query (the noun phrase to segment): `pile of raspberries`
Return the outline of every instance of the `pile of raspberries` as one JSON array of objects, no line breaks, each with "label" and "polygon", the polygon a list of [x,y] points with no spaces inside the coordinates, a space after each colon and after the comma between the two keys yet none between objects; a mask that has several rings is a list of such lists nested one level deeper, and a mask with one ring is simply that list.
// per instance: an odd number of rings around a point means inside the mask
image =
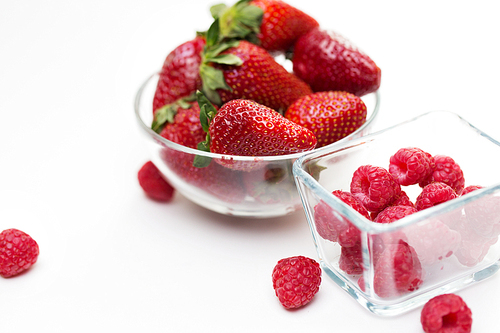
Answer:
[{"label": "pile of raspberries", "polygon": [[[495,219],[491,216],[500,216],[500,203],[489,202],[499,198],[489,198],[488,203],[478,199],[474,204],[467,205],[465,214],[457,213],[449,221],[434,219],[422,224],[413,225],[397,231],[370,236],[374,271],[373,289],[379,297],[397,296],[418,289],[423,282],[424,275],[422,266],[433,265],[453,255],[465,266],[473,266],[482,261],[490,246],[496,242],[500,233],[500,219]],[[432,155],[416,147],[400,148],[390,159],[388,168],[370,165],[361,165],[353,174],[349,191],[336,190],[331,193],[367,219],[377,223],[391,223],[406,216],[467,194],[482,187],[478,185],[465,187],[464,173],[459,165],[451,157],[443,155]],[[338,243],[341,247],[341,254],[339,260],[339,268],[350,275],[362,275],[363,265],[360,232],[352,223],[334,213],[331,207],[321,200],[314,208],[314,218],[317,232],[324,239]],[[420,186],[421,192],[413,203],[402,187],[412,185]],[[364,291],[364,279],[359,276],[358,285]]]}]

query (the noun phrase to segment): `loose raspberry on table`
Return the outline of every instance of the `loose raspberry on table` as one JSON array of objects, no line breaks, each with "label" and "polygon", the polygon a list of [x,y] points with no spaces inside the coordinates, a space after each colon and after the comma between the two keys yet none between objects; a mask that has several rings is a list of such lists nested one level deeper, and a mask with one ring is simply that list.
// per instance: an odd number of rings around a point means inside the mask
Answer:
[{"label": "loose raspberry on table", "polygon": [[415,206],[419,211],[425,209],[432,207],[457,197],[457,195],[453,188],[446,184],[441,182],[433,182],[423,188],[422,192],[420,194],[416,199]]},{"label": "loose raspberry on table", "polygon": [[451,157],[443,155],[434,155],[435,168],[431,175],[424,180],[419,183],[420,187],[424,187],[429,184],[433,182],[442,182],[448,185],[454,189],[457,194],[460,194],[464,187],[465,181],[463,172],[461,168]]},{"label": "loose raspberry on table", "polygon": [[297,308],[305,305],[310,302],[319,289],[321,282],[321,270],[319,264],[313,259],[302,256],[295,256],[279,260],[273,271],[272,276],[273,286],[276,295],[283,306],[287,309]]},{"label": "loose raspberry on table", "polygon": [[13,228],[5,230],[0,233],[0,275],[6,278],[17,275],[29,269],[37,261],[39,253],[39,247],[36,241],[24,232]]},{"label": "loose raspberry on table", "polygon": [[471,332],[472,322],[472,313],[470,309],[460,296],[453,294],[442,294],[431,299],[425,304],[421,312],[421,322],[423,330],[427,333],[467,333]]},{"label": "loose raspberry on table", "polygon": [[434,171],[435,165],[434,159],[432,155],[416,147],[411,147],[407,148],[400,148],[394,155],[390,157],[389,171],[396,179],[400,185],[407,186],[419,183],[427,178]]},{"label": "loose raspberry on table", "polygon": [[175,190],[161,175],[161,174],[157,167],[151,161],[147,161],[141,168],[138,172],[138,180],[140,185],[148,197],[152,198],[154,200],[162,202],[168,202],[172,200]]},{"label": "loose raspberry on table", "polygon": [[[360,230],[349,221],[333,213],[333,209],[323,201],[321,201],[314,207],[314,218],[317,231],[322,238],[335,242],[337,242],[342,246],[348,247],[353,246],[360,241]],[[369,214],[365,207],[349,192],[338,190],[336,190],[331,193],[366,218],[370,219]]]},{"label": "loose raspberry on table", "polygon": [[385,168],[369,165],[363,165],[356,170],[353,175],[350,186],[350,191],[365,207],[368,211],[373,212],[381,211],[384,208],[392,203],[401,193],[401,187],[394,177]]}]

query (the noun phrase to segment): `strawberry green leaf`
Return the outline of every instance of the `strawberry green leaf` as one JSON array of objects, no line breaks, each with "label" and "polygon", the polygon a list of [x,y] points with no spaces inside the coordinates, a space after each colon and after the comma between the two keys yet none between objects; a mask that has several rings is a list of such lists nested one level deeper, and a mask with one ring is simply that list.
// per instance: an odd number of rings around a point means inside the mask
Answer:
[{"label": "strawberry green leaf", "polygon": [[210,7],[210,12],[213,18],[216,19],[220,17],[221,13],[223,13],[227,8],[228,7],[224,4],[218,4]]},{"label": "strawberry green leaf", "polygon": [[216,109],[201,91],[197,91],[196,96],[200,110],[200,122],[204,131],[208,132],[210,122],[214,118],[217,111]]},{"label": "strawberry green leaf", "polygon": [[178,105],[175,103],[171,103],[173,104],[168,104],[156,110],[151,127],[154,132],[160,133],[162,129],[167,122],[169,123],[173,123],[174,121],[175,113],[176,115],[178,109]]},{"label": "strawberry green leaf", "polygon": [[236,3],[231,7],[226,9],[222,12],[218,13],[220,21],[220,34],[225,38],[229,38],[248,39],[251,35],[256,35],[260,32],[260,28],[264,12],[261,8],[250,4],[248,0],[243,0]]},{"label": "strawberry green leaf", "polygon": [[243,64],[243,61],[238,56],[231,54],[222,54],[209,59],[210,62],[219,63],[217,64],[234,65],[239,66]]},{"label": "strawberry green leaf", "polygon": [[233,47],[237,47],[239,44],[239,40],[226,40],[228,41],[220,42],[206,49],[202,56],[203,57],[202,62],[206,63],[210,62],[211,59],[217,56],[222,52],[228,49]]},{"label": "strawberry green leaf", "polygon": [[[196,155],[193,161],[193,166],[200,168],[206,167],[210,164],[211,160],[211,158],[206,156]],[[210,137],[207,133],[207,137],[206,141],[200,142],[197,147],[199,151],[200,150],[203,151],[210,152],[209,145],[210,147]]]},{"label": "strawberry green leaf", "polygon": [[215,19],[214,21],[209,28],[207,32],[206,39],[206,47],[208,48],[212,46],[217,44],[219,41],[220,34],[219,25],[219,19]]}]

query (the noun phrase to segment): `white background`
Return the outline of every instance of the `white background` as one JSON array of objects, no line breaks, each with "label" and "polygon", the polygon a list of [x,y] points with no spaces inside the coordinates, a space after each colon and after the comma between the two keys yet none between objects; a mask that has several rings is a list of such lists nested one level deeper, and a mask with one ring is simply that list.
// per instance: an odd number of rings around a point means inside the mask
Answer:
[{"label": "white background", "polygon": [[[0,331],[77,332],[125,331],[136,332],[296,332],[420,332],[420,308],[398,317],[382,318],[368,313],[324,274],[320,291],[309,305],[296,311],[285,311],[275,297],[271,281],[271,272],[278,259],[294,255],[317,256],[303,213],[269,220],[242,219],[219,215],[198,207],[179,194],[170,205],[148,201],[137,182],[137,171],[148,159],[133,113],[133,97],[142,81],[161,66],[166,55],[177,45],[194,37],[195,30],[206,30],[211,23],[208,8],[216,2],[199,0],[85,1],[0,1],[0,229],[18,228],[32,235],[40,245],[39,262],[27,273],[11,279],[0,279]],[[495,138],[500,139],[498,125],[500,76],[499,21],[495,1],[392,1],[352,0],[348,1],[292,0],[288,2],[315,17],[323,27],[338,31],[370,55],[382,69],[381,112],[375,129],[382,129],[430,110],[452,110]],[[488,332],[500,326],[500,274],[459,292],[473,310],[473,332]],[[444,138],[452,146],[454,137]]]}]

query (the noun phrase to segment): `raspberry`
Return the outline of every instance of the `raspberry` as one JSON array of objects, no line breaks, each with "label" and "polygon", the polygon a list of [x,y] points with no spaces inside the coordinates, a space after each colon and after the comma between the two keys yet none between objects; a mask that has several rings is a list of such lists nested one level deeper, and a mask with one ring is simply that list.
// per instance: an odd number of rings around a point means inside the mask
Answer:
[{"label": "raspberry", "polygon": [[16,229],[8,229],[0,232],[0,275],[6,278],[17,275],[30,268],[34,264],[36,263],[39,253],[39,248],[37,242],[24,232]]},{"label": "raspberry", "polygon": [[460,244],[461,236],[459,232],[455,230],[451,230],[446,224],[438,220],[431,220],[423,224],[415,224],[405,228],[405,232],[408,244],[414,248],[422,265],[431,265],[444,259],[449,257],[456,252]]},{"label": "raspberry", "polygon": [[412,148],[402,148],[395,153],[390,159],[389,171],[396,179],[400,185],[407,186],[417,184],[427,178],[433,172],[435,167],[434,158],[428,153],[418,148],[410,147]]},{"label": "raspberry", "polygon": [[423,281],[422,267],[415,250],[405,242],[401,240],[396,244],[386,244],[385,248],[376,262],[374,269],[374,279],[373,284],[375,293],[381,297],[388,297],[395,296],[418,289]]},{"label": "raspberry", "polygon": [[466,218],[465,221],[461,221],[455,226],[455,230],[459,232],[461,236],[461,241],[459,247],[454,253],[461,264],[469,267],[473,267],[482,261],[489,251],[490,247],[498,241],[498,236],[492,237],[487,237],[479,235],[474,229],[474,225],[470,226]]},{"label": "raspberry", "polygon": [[[314,207],[315,212],[314,216],[317,232],[323,238],[334,242],[338,242],[342,246],[348,247],[353,246],[360,240],[360,230],[350,222],[333,213],[333,210],[324,202],[322,201]],[[351,207],[367,219],[370,219],[368,212],[366,209],[351,193],[339,190],[337,190],[332,192],[332,194]]]},{"label": "raspberry", "polygon": [[373,212],[381,211],[384,208],[393,202],[400,194],[401,188],[393,176],[384,168],[370,165],[365,165],[358,168],[353,175],[350,187],[350,191],[365,207],[368,211]]},{"label": "raspberry", "polygon": [[390,223],[405,217],[409,215],[417,212],[417,208],[410,206],[397,205],[399,206],[390,206],[386,208],[381,212],[377,216],[373,222],[380,223]]},{"label": "raspberry", "polygon": [[401,191],[400,194],[394,201],[391,205],[394,206],[409,206],[413,207],[415,206],[413,202],[412,203],[409,197],[406,193],[405,191]]},{"label": "raspberry", "polygon": [[[415,207],[414,203],[411,200],[405,191],[401,190],[400,195],[396,197],[396,199],[387,207],[396,206],[404,206]],[[373,222],[374,221],[380,212],[371,212],[370,216]]]},{"label": "raspberry", "polygon": [[416,200],[415,205],[418,211],[432,207],[457,197],[456,192],[448,185],[444,183],[440,182],[434,182],[424,187],[422,191]]},{"label": "raspberry", "polygon": [[355,246],[349,247],[342,247],[341,251],[341,255],[339,259],[339,268],[348,274],[355,275],[362,274],[363,270],[363,263],[361,243],[358,242]]},{"label": "raspberry", "polygon": [[460,296],[453,294],[443,294],[430,299],[424,306],[421,313],[421,322],[423,330],[427,333],[467,333],[471,332],[472,320],[472,312]]},{"label": "raspberry", "polygon": [[472,185],[465,187],[460,194],[462,196],[476,190],[483,188],[482,186],[476,185]]},{"label": "raspberry", "polygon": [[154,200],[162,202],[168,202],[172,200],[175,189],[161,176],[160,172],[156,166],[150,161],[147,161],[141,168],[138,173],[138,180],[140,185],[144,191],[148,196]]},{"label": "raspberry", "polygon": [[448,185],[454,189],[457,194],[460,194],[464,187],[465,182],[463,172],[458,164],[450,157],[442,155],[434,155],[435,168],[431,175],[427,178],[418,184],[422,187],[422,188],[429,184],[433,182],[442,182]]},{"label": "raspberry", "polygon": [[315,260],[302,256],[296,256],[279,260],[274,269],[272,275],[273,286],[276,295],[283,306],[288,309],[297,308],[303,306],[311,301],[315,294],[318,292],[321,281],[321,270],[319,265]]}]

